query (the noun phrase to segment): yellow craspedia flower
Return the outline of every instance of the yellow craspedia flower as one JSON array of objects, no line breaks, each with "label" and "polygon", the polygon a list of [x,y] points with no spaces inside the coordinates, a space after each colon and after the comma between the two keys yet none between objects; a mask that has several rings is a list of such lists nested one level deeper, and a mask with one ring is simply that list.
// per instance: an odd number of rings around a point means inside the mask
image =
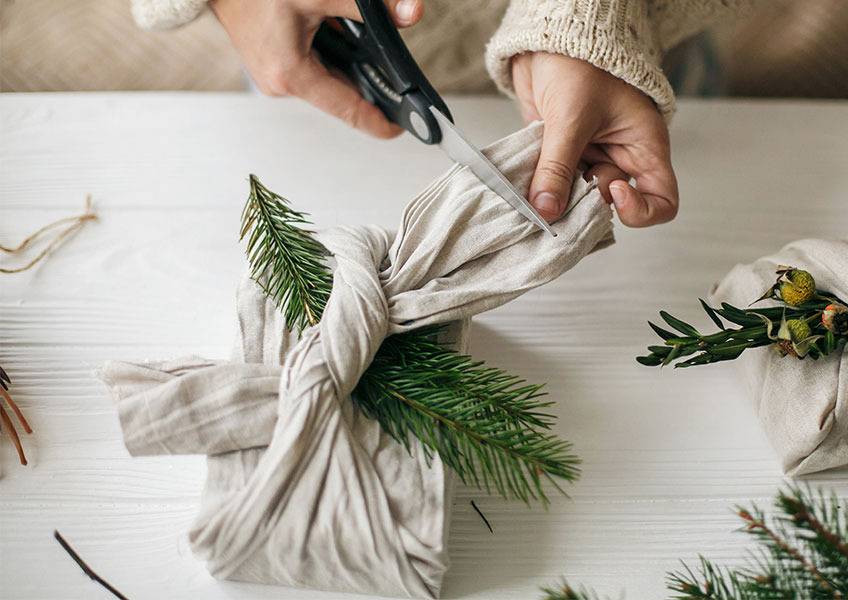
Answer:
[{"label": "yellow craspedia flower", "polygon": [[780,281],[779,290],[781,299],[787,304],[791,306],[799,306],[805,303],[811,299],[815,292],[815,281],[811,274],[804,270],[794,269],[784,274]]},{"label": "yellow craspedia flower", "polygon": [[786,322],[786,325],[789,332],[791,341],[797,343],[802,341],[811,336],[811,328],[805,321],[797,319],[791,319]]}]

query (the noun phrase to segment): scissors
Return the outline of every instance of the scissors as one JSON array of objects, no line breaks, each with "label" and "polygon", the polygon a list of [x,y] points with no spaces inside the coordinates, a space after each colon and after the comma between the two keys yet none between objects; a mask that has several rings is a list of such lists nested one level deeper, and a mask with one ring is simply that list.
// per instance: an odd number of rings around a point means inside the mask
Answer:
[{"label": "scissors", "polygon": [[455,127],[448,107],[424,75],[407,48],[382,0],[356,0],[362,19],[362,23],[346,18],[337,18],[339,30],[326,22],[321,25],[313,41],[313,46],[326,66],[335,68],[346,74],[359,88],[364,98],[378,107],[391,122],[398,124],[425,144],[438,145],[453,161],[467,166],[485,184],[528,220],[552,235],[557,234],[491,161]]}]

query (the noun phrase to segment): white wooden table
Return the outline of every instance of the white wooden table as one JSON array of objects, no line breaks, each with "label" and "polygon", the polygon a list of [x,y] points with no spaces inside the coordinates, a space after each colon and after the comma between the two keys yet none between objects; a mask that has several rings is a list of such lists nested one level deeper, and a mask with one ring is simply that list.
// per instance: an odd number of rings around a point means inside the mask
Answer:
[{"label": "white wooden table", "polygon": [[[237,231],[250,171],[313,215],[318,226],[368,222],[394,227],[407,200],[449,165],[441,154],[406,137],[387,143],[369,139],[295,101],[231,95],[149,93],[0,95],[0,241],[12,245],[48,221],[80,212],[86,195],[91,193],[100,217],[33,271],[0,277],[0,362],[14,379],[13,393],[36,431],[23,440],[31,466],[22,468],[5,433],[0,439],[0,597],[20,599],[110,598],[106,592],[85,578],[50,535],[57,527],[95,569],[131,599],[329,599],[340,595],[216,581],[190,553],[185,534],[196,510],[206,468],[202,457],[130,458],[123,447],[117,418],[105,391],[90,373],[106,359],[157,359],[189,353],[226,358],[230,342],[235,284],[245,262]],[[539,586],[564,575],[616,597],[624,589],[631,600],[664,598],[664,573],[701,553],[727,564],[739,564],[749,544],[730,508],[738,502],[768,504],[784,478],[731,367],[722,365],[675,371],[640,367],[633,358],[655,339],[646,323],[661,308],[708,327],[696,300],[736,262],[748,262],[796,238],[834,236],[848,232],[848,103],[684,101],[671,131],[682,200],[680,216],[672,224],[648,230],[617,229],[618,244],[585,260],[560,280],[475,320],[472,355],[547,385],[559,417],[558,433],[572,441],[583,461],[583,478],[545,512],[462,488],[456,496],[450,538],[451,565],[444,587],[444,598],[537,598]],[[507,100],[466,98],[449,101],[459,123],[478,144],[488,143],[520,126],[513,107]],[[848,469],[808,477],[848,497]],[[495,529],[491,535],[468,503],[474,498]]]}]

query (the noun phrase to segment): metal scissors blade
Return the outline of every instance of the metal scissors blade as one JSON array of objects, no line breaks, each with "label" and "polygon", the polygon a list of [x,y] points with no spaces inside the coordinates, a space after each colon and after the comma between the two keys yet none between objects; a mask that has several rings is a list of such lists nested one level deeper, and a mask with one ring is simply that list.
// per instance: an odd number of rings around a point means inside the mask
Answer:
[{"label": "metal scissors blade", "polygon": [[440,127],[442,135],[440,145],[443,151],[455,161],[466,166],[484,183],[524,217],[553,236],[557,235],[550,226],[515,188],[499,169],[488,160],[471,142],[467,140],[448,118],[441,113],[436,107],[430,105],[430,110],[436,119]]}]

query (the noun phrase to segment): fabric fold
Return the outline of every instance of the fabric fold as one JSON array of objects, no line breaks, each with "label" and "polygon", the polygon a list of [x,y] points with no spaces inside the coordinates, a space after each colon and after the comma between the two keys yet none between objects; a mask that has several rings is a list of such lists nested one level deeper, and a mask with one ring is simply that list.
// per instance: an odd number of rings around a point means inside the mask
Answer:
[{"label": "fabric fold", "polygon": [[[454,479],[437,457],[428,460],[417,440],[408,451],[358,411],[350,395],[386,336],[434,323],[452,323],[443,335],[464,353],[470,316],[504,303],[561,275],[587,254],[612,242],[611,211],[592,184],[576,178],[567,216],[555,224],[556,238],[536,229],[465,168],[453,167],[408,204],[395,239],[375,226],[339,227],[317,233],[318,240],[333,254],[333,290],[319,324],[305,330],[299,339],[285,331],[281,316],[256,283],[246,278],[238,288],[238,328],[232,363],[218,363],[193,359],[143,365],[109,362],[100,373],[115,399],[130,453],[208,453],[208,473],[201,509],[190,533],[191,548],[216,577],[333,590],[407,597],[437,598],[448,562],[446,544]],[[485,153],[525,193],[540,153],[542,124],[536,123],[486,148]]]}]

